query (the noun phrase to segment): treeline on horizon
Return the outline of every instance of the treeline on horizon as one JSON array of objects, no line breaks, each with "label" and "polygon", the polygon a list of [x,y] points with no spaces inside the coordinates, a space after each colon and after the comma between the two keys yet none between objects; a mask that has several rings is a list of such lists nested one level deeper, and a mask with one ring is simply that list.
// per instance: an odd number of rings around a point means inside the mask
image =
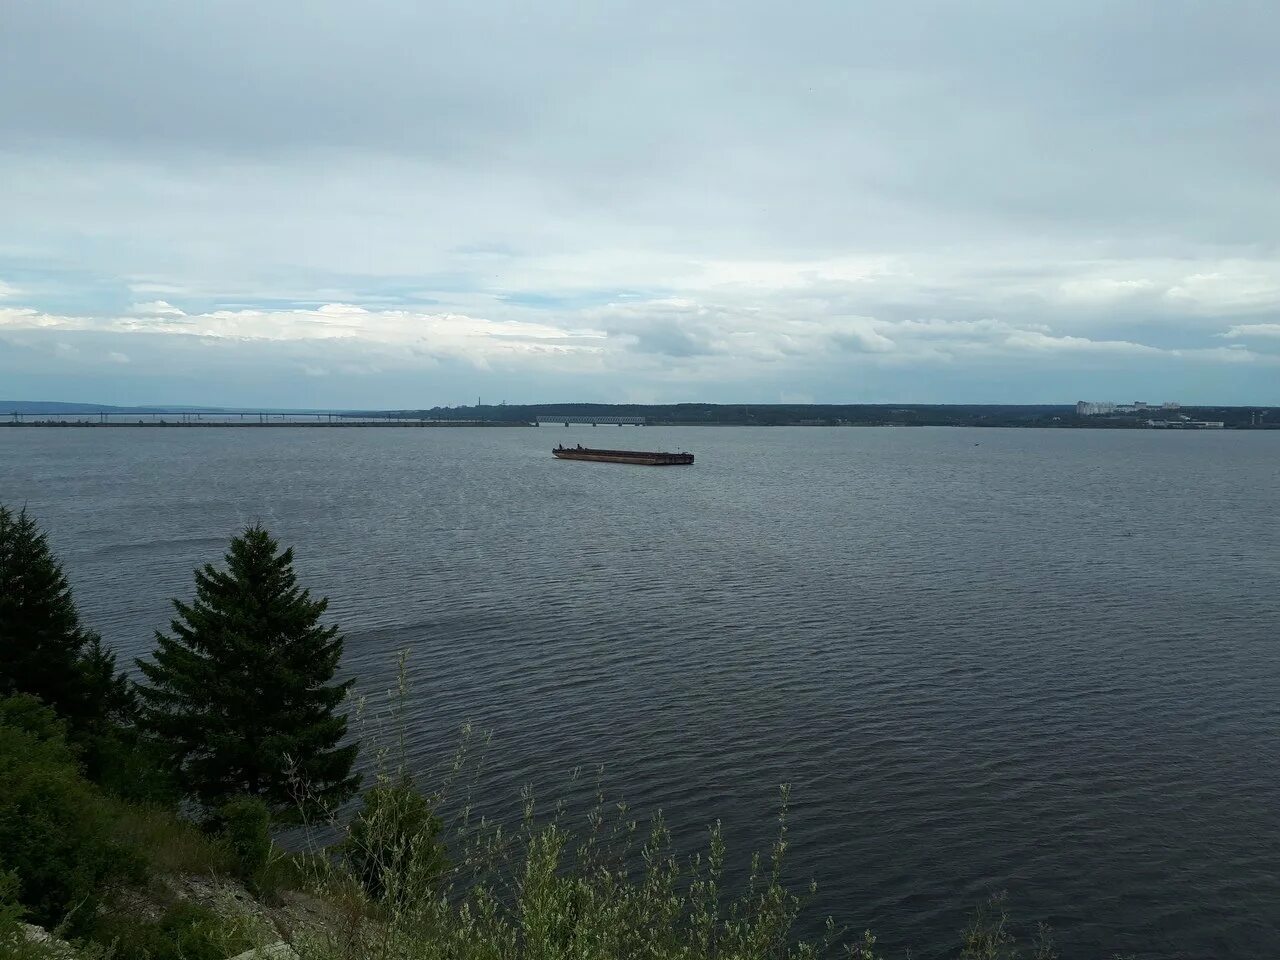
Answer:
[{"label": "treeline on horizon", "polygon": [[1074,404],[714,404],[710,403],[632,404],[593,403],[489,404],[394,409],[380,408],[330,410],[272,407],[251,408],[180,405],[125,406],[0,400],[0,414],[64,416],[79,414],[140,415],[177,414],[269,414],[296,415],[330,413],[336,416],[368,418],[402,418],[444,421],[529,424],[541,417],[643,417],[650,425],[775,426],[909,426],[1018,427],[1116,429],[1145,427],[1147,420],[1182,415],[1198,421],[1222,421],[1228,429],[1280,429],[1280,407],[1186,405],[1175,411],[1154,410],[1128,415],[1077,416]]},{"label": "treeline on horizon", "polygon": [[509,404],[430,408],[405,414],[443,420],[482,420],[516,422],[535,422],[538,417],[644,417],[648,423],[676,425],[729,425],[780,426],[809,422],[887,425],[896,423],[926,425],[976,424],[988,422],[1024,422],[1074,409],[1063,406],[993,406],[797,404],[721,404],[699,403],[653,404],[554,403],[550,404]]},{"label": "treeline on horizon", "polygon": [[[657,425],[785,426],[802,425],[1111,428],[1137,427],[1169,413],[1155,409],[1143,415],[1077,416],[1074,405],[898,404],[711,404],[707,403],[645,404],[558,403],[550,404],[510,404],[446,407],[393,411],[351,411],[352,416],[394,416],[440,420],[530,423],[541,417],[644,417],[647,423]],[[1174,412],[1198,420],[1221,420],[1229,427],[1250,427],[1256,414],[1267,412],[1262,427],[1280,429],[1280,408],[1187,406]]]}]

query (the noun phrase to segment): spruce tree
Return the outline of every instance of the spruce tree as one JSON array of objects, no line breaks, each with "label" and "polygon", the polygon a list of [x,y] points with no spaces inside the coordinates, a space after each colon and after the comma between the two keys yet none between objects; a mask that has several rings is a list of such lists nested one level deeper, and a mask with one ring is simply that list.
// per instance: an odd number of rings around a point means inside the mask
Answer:
[{"label": "spruce tree", "polygon": [[297,586],[292,548],[280,552],[278,543],[258,524],[232,540],[223,570],[208,564],[195,572],[196,596],[191,604],[173,601],[177,615],[171,622],[172,636],[156,632],[158,647],[151,662],[137,661],[149,684],[141,686],[142,725],[167,746],[186,791],[210,809],[242,795],[261,798],[280,818],[321,810],[352,795],[360,781],[350,773],[358,747],[339,745],[348,729],[345,715],[336,712],[352,682],[333,683],[344,643],[337,627],[320,624],[328,602]]},{"label": "spruce tree", "polygon": [[82,627],[69,584],[36,521],[24,509],[16,513],[0,505],[0,695],[29,694],[37,697],[70,722],[73,740],[85,734],[102,734],[109,725],[128,719],[134,702],[126,680],[116,672],[114,655],[103,648],[97,634]]}]

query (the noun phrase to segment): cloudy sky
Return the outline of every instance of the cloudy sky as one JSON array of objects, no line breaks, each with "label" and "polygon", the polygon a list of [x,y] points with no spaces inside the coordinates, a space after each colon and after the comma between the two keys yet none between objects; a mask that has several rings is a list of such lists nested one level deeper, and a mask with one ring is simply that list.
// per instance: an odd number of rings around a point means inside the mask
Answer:
[{"label": "cloudy sky", "polygon": [[502,0],[112,0],[0,0],[0,397],[134,403],[405,407],[485,401],[1071,402],[1079,398],[1280,404],[1280,5],[1270,2],[1038,0],[1034,2],[506,2]]}]

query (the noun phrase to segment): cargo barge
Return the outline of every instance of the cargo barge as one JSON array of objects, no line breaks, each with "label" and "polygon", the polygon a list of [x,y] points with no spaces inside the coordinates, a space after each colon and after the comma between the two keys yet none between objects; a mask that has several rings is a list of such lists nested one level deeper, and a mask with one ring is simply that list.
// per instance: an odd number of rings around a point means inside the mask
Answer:
[{"label": "cargo barge", "polygon": [[568,447],[558,446],[551,451],[555,457],[560,459],[659,466],[664,465],[691,465],[694,461],[694,455],[689,453],[650,452],[642,451],[594,449],[580,446]]}]

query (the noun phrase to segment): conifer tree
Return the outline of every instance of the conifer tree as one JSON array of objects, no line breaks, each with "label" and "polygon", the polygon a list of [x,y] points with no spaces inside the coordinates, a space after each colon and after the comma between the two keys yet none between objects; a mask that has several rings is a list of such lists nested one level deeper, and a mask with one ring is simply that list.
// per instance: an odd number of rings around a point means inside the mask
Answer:
[{"label": "conifer tree", "polygon": [[149,684],[140,687],[143,726],[168,747],[186,791],[211,809],[236,796],[260,797],[278,817],[313,811],[350,797],[359,784],[351,770],[358,747],[340,744],[347,730],[346,715],[336,712],[352,682],[333,683],[344,642],[337,628],[319,623],[328,603],[298,586],[291,548],[280,552],[278,543],[258,524],[233,539],[222,570],[208,564],[195,572],[196,596],[191,604],[173,601],[177,615],[171,622],[172,636],[157,632],[158,647],[151,662],[137,661]]},{"label": "conifer tree", "polygon": [[24,509],[16,513],[0,505],[0,695],[33,694],[71,723],[73,740],[86,733],[102,733],[110,724],[128,719],[134,703],[126,680],[115,671],[115,656],[103,648],[97,634],[82,627],[69,584],[36,521]]}]

